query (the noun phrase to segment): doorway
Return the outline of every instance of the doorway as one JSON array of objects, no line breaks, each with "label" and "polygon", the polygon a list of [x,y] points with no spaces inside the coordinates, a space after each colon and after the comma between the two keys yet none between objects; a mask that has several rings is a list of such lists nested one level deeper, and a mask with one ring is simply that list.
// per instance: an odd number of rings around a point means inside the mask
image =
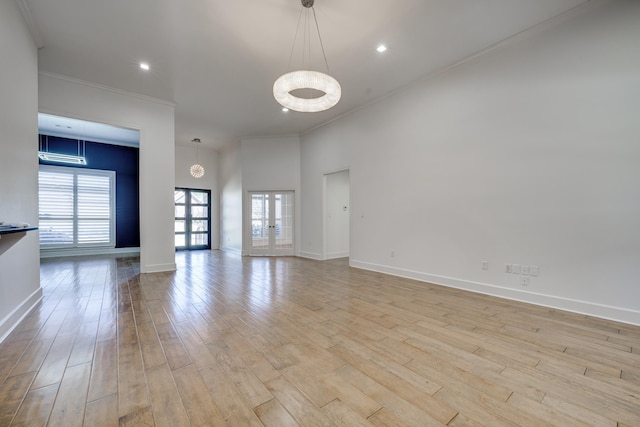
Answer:
[{"label": "doorway", "polygon": [[350,256],[350,180],[349,169],[325,175],[325,204],[324,227],[325,232],[324,241],[324,259],[330,259],[348,257]]},{"label": "doorway", "polygon": [[251,217],[249,234],[251,237],[249,255],[286,256],[294,256],[294,191],[270,191],[268,192],[249,192],[250,199]]},{"label": "doorway", "polygon": [[174,193],[175,211],[175,249],[180,250],[211,249],[211,236],[210,232],[211,222],[211,210],[210,206],[211,190],[202,190],[183,188],[176,188]]}]

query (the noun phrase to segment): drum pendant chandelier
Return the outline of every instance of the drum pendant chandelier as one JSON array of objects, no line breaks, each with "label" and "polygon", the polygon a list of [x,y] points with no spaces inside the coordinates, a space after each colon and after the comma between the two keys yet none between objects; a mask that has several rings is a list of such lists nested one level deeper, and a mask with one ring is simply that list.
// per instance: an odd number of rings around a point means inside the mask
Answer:
[{"label": "drum pendant chandelier", "polygon": [[[294,111],[303,112],[318,112],[326,110],[336,105],[341,97],[341,87],[336,79],[325,73],[303,69],[287,73],[278,78],[275,82],[273,88],[274,98],[284,107]],[[314,0],[301,0],[302,6],[298,23],[298,28],[296,32],[289,62],[290,68],[301,21],[306,10],[303,30],[304,34],[303,41],[303,68],[306,66],[305,60],[309,61],[311,54],[310,27],[311,14],[315,23],[320,46],[328,73],[329,69],[314,8]],[[310,95],[307,97],[299,97],[300,93]],[[312,97],[319,92],[320,96]]]}]

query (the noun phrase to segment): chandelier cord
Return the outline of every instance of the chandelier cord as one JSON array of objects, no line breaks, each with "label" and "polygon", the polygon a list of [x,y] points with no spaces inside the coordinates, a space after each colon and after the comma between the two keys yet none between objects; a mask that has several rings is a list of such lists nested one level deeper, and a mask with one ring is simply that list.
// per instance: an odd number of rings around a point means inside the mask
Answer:
[{"label": "chandelier cord", "polygon": [[296,43],[301,21],[302,19],[302,15],[304,10],[305,9],[301,8],[300,12],[297,26],[291,50],[289,59],[288,68],[286,69],[291,69],[291,64]]},{"label": "chandelier cord", "polygon": [[[326,67],[327,73],[330,73],[330,69],[327,58],[316,15],[315,9],[312,5],[310,8],[313,13],[313,16],[324,61]],[[290,55],[288,63],[288,69],[291,69],[291,65],[299,32],[303,14],[305,8],[303,7],[300,12],[296,30],[293,43],[291,48]],[[311,38],[309,33],[309,36],[305,43],[303,39],[303,56],[302,61],[304,67],[305,53],[305,46],[306,42],[310,45],[308,46],[309,56],[309,67],[311,62]],[[305,18],[305,25],[308,31],[304,33],[305,39],[307,39],[307,34],[309,30],[308,17],[308,12]]]},{"label": "chandelier cord", "polygon": [[330,71],[323,43],[321,36],[317,19],[315,9],[316,8],[312,7],[311,8],[313,12],[314,19],[316,26],[317,31],[319,40],[325,63],[327,69],[327,73],[331,74],[330,73]]},{"label": "chandelier cord", "polygon": [[[283,107],[283,111],[314,112],[324,111],[336,105],[340,100],[342,91],[339,82],[331,76],[322,72],[312,70],[312,59],[316,62],[324,62],[327,72],[329,72],[329,66],[323,40],[320,31],[316,12],[313,6],[315,0],[301,0],[302,6],[306,9],[312,8],[312,12],[307,10],[304,17],[304,22],[302,22],[304,9],[300,13],[294,39],[291,48],[288,67],[290,71],[297,45],[298,39],[301,38],[302,50],[302,70],[292,71],[283,74],[274,82],[273,89],[274,98]],[[322,59],[312,54],[311,49],[315,43],[311,34],[314,22],[322,54]],[[297,34],[302,30],[304,35]]]}]

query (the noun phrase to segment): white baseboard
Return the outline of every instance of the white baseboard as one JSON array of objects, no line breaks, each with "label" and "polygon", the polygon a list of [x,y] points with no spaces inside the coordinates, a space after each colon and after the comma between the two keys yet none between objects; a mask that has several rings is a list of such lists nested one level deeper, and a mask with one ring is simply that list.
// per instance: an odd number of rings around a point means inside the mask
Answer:
[{"label": "white baseboard", "polygon": [[244,255],[240,249],[232,247],[221,246],[220,249],[222,251],[229,253],[235,254],[240,256],[244,256]]},{"label": "white baseboard", "polygon": [[631,310],[624,308],[616,307],[590,302],[521,290],[506,288],[499,286],[436,275],[350,259],[350,266],[357,268],[413,279],[434,284],[498,297],[581,314],[640,326],[640,311]]},{"label": "white baseboard", "polygon": [[157,264],[150,265],[140,266],[141,270],[141,273],[154,273],[163,272],[176,271],[177,269],[176,263]]},{"label": "white baseboard", "polygon": [[39,288],[28,297],[6,317],[0,321],[0,343],[4,341],[4,340],[23,319],[28,315],[38,302],[42,299],[43,295],[42,288]]},{"label": "white baseboard", "polygon": [[323,260],[321,254],[314,253],[308,252],[300,251],[298,255],[299,257],[311,259],[320,261]]},{"label": "white baseboard", "polygon": [[140,247],[128,247],[126,248],[85,248],[63,249],[48,249],[40,251],[40,258],[66,257],[92,255],[113,255],[124,254],[139,255],[140,251]]},{"label": "white baseboard", "polygon": [[346,252],[340,252],[328,253],[327,255],[327,259],[333,259],[344,258],[348,258],[350,254],[348,251]]}]

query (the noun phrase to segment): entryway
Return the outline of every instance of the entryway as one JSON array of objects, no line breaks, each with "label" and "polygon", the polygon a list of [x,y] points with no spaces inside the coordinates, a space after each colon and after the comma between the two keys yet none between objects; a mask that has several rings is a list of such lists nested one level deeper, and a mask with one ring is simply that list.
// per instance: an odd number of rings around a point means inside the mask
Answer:
[{"label": "entryway", "polygon": [[211,245],[211,236],[210,232],[211,222],[211,210],[210,206],[211,194],[211,190],[203,190],[183,188],[176,188],[174,193],[175,211],[175,248],[179,250],[210,249]]},{"label": "entryway", "polygon": [[250,192],[251,221],[249,233],[251,237],[249,255],[290,256],[294,255],[294,191],[269,191],[267,192]]},{"label": "entryway", "polygon": [[325,196],[324,236],[324,248],[323,259],[330,259],[341,258],[350,256],[350,178],[349,169],[337,172],[331,173],[324,175]]}]

